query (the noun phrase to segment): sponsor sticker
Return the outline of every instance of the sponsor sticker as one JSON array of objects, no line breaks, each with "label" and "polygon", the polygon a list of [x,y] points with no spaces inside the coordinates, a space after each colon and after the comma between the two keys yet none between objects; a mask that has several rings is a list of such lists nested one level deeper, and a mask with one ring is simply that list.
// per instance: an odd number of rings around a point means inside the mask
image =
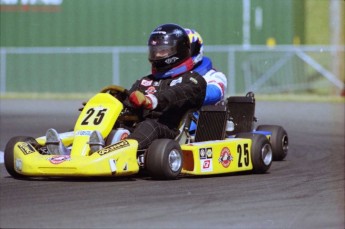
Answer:
[{"label": "sponsor sticker", "polygon": [[55,155],[50,158],[47,159],[53,164],[58,164],[62,163],[66,161],[70,161],[71,160],[70,155]]},{"label": "sponsor sticker", "polygon": [[98,154],[102,156],[109,153],[122,148],[128,147],[130,145],[128,141],[124,140],[121,141],[112,145],[108,146],[97,152]]},{"label": "sponsor sticker", "polygon": [[212,158],[213,153],[212,152],[212,148],[206,148],[206,154],[207,158]]},{"label": "sponsor sticker", "polygon": [[152,80],[148,80],[144,79],[141,81],[141,85],[146,86],[151,86],[151,85],[153,81]]},{"label": "sponsor sticker", "polygon": [[172,57],[170,58],[169,58],[164,61],[166,64],[170,64],[174,63],[178,60],[180,59],[177,57]]},{"label": "sponsor sticker", "polygon": [[213,171],[212,155],[213,155],[211,146],[207,148],[200,148],[199,150],[200,164],[201,168],[201,172],[209,172]]},{"label": "sponsor sticker", "polygon": [[199,152],[200,159],[206,159],[206,153],[205,148],[201,148],[200,147]]},{"label": "sponsor sticker", "polygon": [[212,148],[210,147],[208,148],[201,148],[199,149],[199,153],[200,159],[208,159],[212,158],[213,153],[212,152]]},{"label": "sponsor sticker", "polygon": [[81,131],[76,131],[75,135],[78,136],[90,136],[92,132],[93,131],[87,130],[79,130]]},{"label": "sponsor sticker", "polygon": [[145,90],[145,93],[148,94],[154,94],[156,92],[156,88],[152,86],[151,86]]},{"label": "sponsor sticker", "polygon": [[22,151],[24,155],[27,155],[35,152],[35,148],[30,144],[25,142],[21,142],[23,143],[18,144],[18,148]]},{"label": "sponsor sticker", "polygon": [[221,163],[224,168],[228,168],[233,160],[233,158],[229,149],[230,148],[224,147],[221,152],[220,155],[219,160],[218,158],[219,163]]},{"label": "sponsor sticker", "polygon": [[201,172],[209,172],[213,171],[213,168],[212,159],[204,159],[200,161],[201,165]]},{"label": "sponsor sticker", "polygon": [[182,77],[181,77],[177,79],[176,79],[172,81],[171,80],[170,86],[174,86],[179,83],[182,83]]}]

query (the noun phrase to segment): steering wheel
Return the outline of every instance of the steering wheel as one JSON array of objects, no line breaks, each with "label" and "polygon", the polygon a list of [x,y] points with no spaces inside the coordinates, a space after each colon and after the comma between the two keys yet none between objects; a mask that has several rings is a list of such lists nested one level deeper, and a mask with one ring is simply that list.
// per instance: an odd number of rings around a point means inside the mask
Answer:
[{"label": "steering wheel", "polygon": [[138,121],[139,119],[138,115],[139,111],[139,110],[132,105],[127,99],[129,96],[130,95],[128,90],[120,86],[116,85],[110,85],[105,87],[99,92],[104,93],[108,93],[120,100],[123,104],[126,109],[124,111],[119,119],[125,121]]},{"label": "steering wheel", "polygon": [[105,87],[99,92],[104,93],[108,93],[110,94],[122,102],[125,106],[126,107],[132,108],[131,104],[129,103],[127,99],[129,96],[129,91],[123,87],[116,85],[109,85]]},{"label": "steering wheel", "polygon": [[116,95],[117,95],[121,94],[125,96],[129,96],[129,94],[128,90],[120,86],[116,85],[109,85],[107,86],[103,88],[102,88],[100,92],[103,93],[107,93],[107,92],[115,96]]}]

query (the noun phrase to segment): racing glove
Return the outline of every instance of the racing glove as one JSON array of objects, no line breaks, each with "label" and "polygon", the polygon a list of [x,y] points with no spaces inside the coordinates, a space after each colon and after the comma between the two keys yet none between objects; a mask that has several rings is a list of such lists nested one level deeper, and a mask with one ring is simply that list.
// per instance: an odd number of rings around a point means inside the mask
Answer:
[{"label": "racing glove", "polygon": [[129,97],[129,101],[137,108],[142,107],[146,109],[152,110],[153,109],[157,106],[157,98],[153,95],[145,95],[141,92],[139,91],[135,91],[131,93]]}]

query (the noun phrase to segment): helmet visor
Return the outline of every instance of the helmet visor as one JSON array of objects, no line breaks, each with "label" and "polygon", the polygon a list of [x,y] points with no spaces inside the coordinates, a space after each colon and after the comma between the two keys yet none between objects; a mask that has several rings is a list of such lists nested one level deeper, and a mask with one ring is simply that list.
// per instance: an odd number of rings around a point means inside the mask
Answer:
[{"label": "helmet visor", "polygon": [[152,61],[164,59],[171,56],[176,54],[177,53],[176,46],[174,45],[160,45],[154,46],[150,45],[149,48],[149,59]]}]

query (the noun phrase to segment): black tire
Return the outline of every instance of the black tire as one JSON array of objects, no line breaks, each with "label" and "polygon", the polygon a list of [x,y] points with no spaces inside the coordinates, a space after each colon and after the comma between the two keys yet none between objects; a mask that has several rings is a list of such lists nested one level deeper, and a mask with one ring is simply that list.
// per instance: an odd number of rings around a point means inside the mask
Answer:
[{"label": "black tire", "polygon": [[183,158],[182,151],[180,145],[176,141],[169,139],[158,139],[153,141],[146,153],[145,160],[145,167],[153,179],[176,179],[180,173],[182,168],[183,162]]},{"label": "black tire", "polygon": [[31,137],[23,136],[18,136],[10,139],[6,145],[4,153],[4,159],[5,167],[7,171],[11,176],[15,178],[20,179],[24,178],[25,176],[16,172],[15,168],[14,153],[14,146],[19,142],[25,142],[29,143],[34,147],[36,148],[39,145],[35,139]]},{"label": "black tire", "polygon": [[268,171],[272,163],[272,154],[273,154],[271,145],[269,141],[266,137],[266,136],[260,134],[246,133],[241,133],[237,135],[236,134],[236,138],[245,138],[250,139],[252,140],[251,153],[251,158],[253,166],[253,172],[256,173],[264,173]]},{"label": "black tire", "polygon": [[288,150],[288,143],[289,143],[288,139],[288,135],[284,128],[280,126],[274,125],[259,125],[256,130],[261,131],[268,131],[272,132],[272,134],[270,138],[270,142],[272,146],[273,154],[273,160],[276,161],[282,161],[287,156]]}]

